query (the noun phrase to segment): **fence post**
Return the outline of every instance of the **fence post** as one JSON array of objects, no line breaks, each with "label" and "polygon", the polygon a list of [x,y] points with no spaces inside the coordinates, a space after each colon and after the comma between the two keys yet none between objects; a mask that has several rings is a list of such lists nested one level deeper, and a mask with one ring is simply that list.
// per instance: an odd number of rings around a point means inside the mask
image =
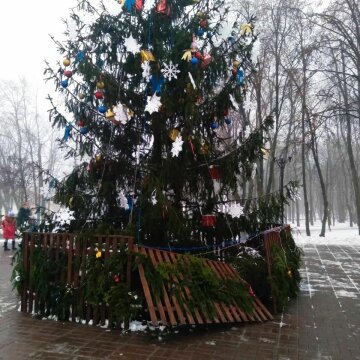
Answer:
[{"label": "fence post", "polygon": [[22,240],[22,253],[23,269],[24,275],[22,292],[21,297],[21,311],[23,312],[27,312],[27,295],[29,280],[28,258],[28,240],[29,234],[24,232]]},{"label": "fence post", "polygon": [[[280,244],[280,232],[283,230],[282,227],[277,227],[266,231],[264,234],[264,245],[267,264],[269,277],[271,277],[272,273],[272,257],[271,252],[273,245],[277,245]],[[274,294],[273,286],[270,283],[271,291],[271,295],[273,307],[273,311],[275,315],[277,311],[277,309],[276,298]]]}]

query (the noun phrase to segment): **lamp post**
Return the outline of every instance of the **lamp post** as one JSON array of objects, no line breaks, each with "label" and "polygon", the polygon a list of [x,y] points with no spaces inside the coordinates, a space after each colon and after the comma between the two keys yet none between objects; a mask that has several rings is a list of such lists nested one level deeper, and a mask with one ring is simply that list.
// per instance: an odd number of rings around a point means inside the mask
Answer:
[{"label": "lamp post", "polygon": [[283,193],[284,187],[284,175],[286,164],[291,161],[292,157],[285,158],[283,155],[278,156],[280,157],[275,157],[274,160],[277,164],[279,166],[280,172],[279,190],[281,198],[281,223],[283,226],[284,220],[284,197]]}]

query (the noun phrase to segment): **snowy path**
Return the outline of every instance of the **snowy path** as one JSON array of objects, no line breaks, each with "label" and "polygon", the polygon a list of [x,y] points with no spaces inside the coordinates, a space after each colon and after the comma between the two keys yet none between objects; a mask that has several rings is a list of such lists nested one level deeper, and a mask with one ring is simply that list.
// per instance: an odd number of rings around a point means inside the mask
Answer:
[{"label": "snowy path", "polygon": [[296,243],[305,251],[301,271],[302,279],[300,297],[298,301],[299,321],[299,348],[304,347],[309,354],[315,352],[317,359],[360,359],[360,348],[358,344],[358,338],[360,334],[360,239],[356,228],[351,229],[345,225],[338,225],[332,231],[327,233],[325,238],[317,236],[321,227],[312,230],[312,237],[306,237],[303,229],[295,233]]}]

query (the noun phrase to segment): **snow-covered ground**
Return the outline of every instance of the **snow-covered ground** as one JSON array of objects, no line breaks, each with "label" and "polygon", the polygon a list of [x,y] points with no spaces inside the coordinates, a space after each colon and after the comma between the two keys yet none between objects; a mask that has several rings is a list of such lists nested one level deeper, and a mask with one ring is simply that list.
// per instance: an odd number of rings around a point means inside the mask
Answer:
[{"label": "snow-covered ground", "polygon": [[306,236],[305,225],[303,224],[299,227],[293,224],[291,226],[295,240],[298,246],[311,245],[309,244],[324,245],[331,245],[354,246],[360,246],[360,236],[358,233],[358,229],[356,225],[351,228],[348,223],[338,223],[334,225],[336,226],[331,226],[331,231],[327,226],[326,230],[325,237],[320,237],[321,223],[317,222],[310,228],[311,236]]}]

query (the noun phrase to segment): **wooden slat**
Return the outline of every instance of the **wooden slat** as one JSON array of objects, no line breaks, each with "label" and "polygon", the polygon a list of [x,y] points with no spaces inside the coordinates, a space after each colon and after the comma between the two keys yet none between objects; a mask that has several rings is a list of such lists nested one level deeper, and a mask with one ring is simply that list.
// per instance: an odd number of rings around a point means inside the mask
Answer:
[{"label": "wooden slat", "polygon": [[71,284],[72,283],[73,267],[72,269],[73,259],[73,237],[71,236],[69,236],[68,241],[69,241],[68,245],[67,254],[68,261],[67,268],[67,284]]},{"label": "wooden slat", "polygon": [[[184,288],[185,294],[182,290],[181,293],[184,300],[185,315],[186,315],[188,322],[188,324],[192,324],[191,325],[195,324],[195,321],[187,305],[186,304],[186,298],[185,293],[186,295],[186,291]],[[166,262],[172,264],[171,257],[167,255],[169,254],[166,252],[162,252],[163,258]],[[178,285],[179,281],[175,275],[172,280],[173,280],[175,284],[176,282]]]},{"label": "wooden slat", "polygon": [[[150,290],[145,275],[143,265],[140,263],[138,267],[140,278],[144,292],[145,298],[147,303],[151,321],[154,326],[158,326],[158,322],[154,307]],[[139,251],[140,252],[136,245],[134,248],[135,251]]]},{"label": "wooden slat", "polygon": [[[171,298],[175,308],[180,324],[186,325],[186,320],[182,310],[175,295],[172,295],[168,298]],[[152,253],[156,255],[157,256],[152,258],[158,259],[157,261],[158,263],[165,262],[167,261],[161,257],[163,252],[159,250],[149,250],[149,253]],[[168,291],[165,291],[165,295],[167,292]]]},{"label": "wooden slat", "polygon": [[[204,322],[199,312],[198,308],[195,308],[194,311],[195,316],[197,323],[201,324],[205,323]],[[175,254],[171,252],[169,252],[169,256],[172,261],[173,265],[177,260]],[[188,299],[191,300],[192,298],[189,288],[186,285],[185,288],[184,287]],[[180,280],[183,280],[183,277],[180,273]]]},{"label": "wooden slat", "polygon": [[[32,281],[32,272],[30,271],[29,281],[29,285],[28,304],[28,312],[31,313],[32,313],[33,307],[33,297],[34,293]],[[32,257],[34,249],[34,244],[35,240],[34,236],[31,236],[30,239],[29,258],[30,257],[29,265],[29,269],[33,268],[32,267]]]},{"label": "wooden slat", "polygon": [[131,289],[131,285],[132,265],[132,253],[134,244],[133,243],[133,237],[128,237],[127,240],[128,248],[128,252],[126,270],[126,282],[129,289]]},{"label": "wooden slat", "polygon": [[[243,283],[245,282],[243,280],[240,276],[236,276],[234,272],[232,270],[236,271],[229,265],[221,262],[218,262],[212,261],[213,265],[218,267],[221,268],[221,273],[225,275],[222,275],[231,279],[235,279]],[[255,320],[253,316],[250,314],[246,313],[241,309],[240,308],[234,300],[233,303],[234,308],[237,312],[241,318],[242,320],[246,322],[250,320],[253,321]]]},{"label": "wooden slat", "polygon": [[21,303],[21,311],[23,312],[27,312],[28,294],[29,277],[28,252],[28,242],[29,236],[28,232],[23,234],[22,245],[22,253],[23,257],[22,259],[23,263],[23,267],[25,276],[24,283],[22,290]]},{"label": "wooden slat", "polygon": [[[215,273],[218,277],[225,279],[226,277],[219,267],[217,267],[217,265],[215,261],[208,261],[204,263],[206,264],[211,267],[211,268]],[[223,303],[221,303],[223,310],[225,313],[227,317],[230,322],[234,322],[234,320],[232,316],[231,315],[229,308]],[[222,319],[222,315],[220,313],[220,319]]]},{"label": "wooden slat", "polygon": [[[173,313],[173,308],[170,302],[170,299],[165,288],[163,286],[163,294],[164,298],[165,308],[169,317],[170,323],[172,325],[176,325],[177,323],[174,312]],[[148,255],[151,260],[153,265],[156,267],[157,263],[154,253],[150,250],[151,251],[146,251],[143,247],[143,254],[144,254]],[[156,299],[158,310],[160,314],[161,319],[163,322],[162,313],[165,315],[164,308],[162,304],[161,299]],[[166,318],[164,324],[167,324]]]}]

